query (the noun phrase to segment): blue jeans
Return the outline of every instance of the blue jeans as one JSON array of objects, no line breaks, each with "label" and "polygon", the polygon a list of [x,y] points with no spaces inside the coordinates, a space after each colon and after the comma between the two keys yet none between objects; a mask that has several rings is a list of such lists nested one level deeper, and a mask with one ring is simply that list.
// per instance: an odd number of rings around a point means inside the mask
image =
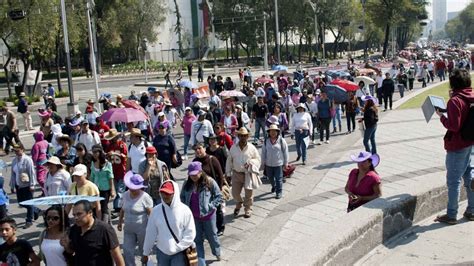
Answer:
[{"label": "blue jeans", "polygon": [[262,131],[265,139],[265,118],[257,118],[255,121],[255,130],[254,141],[257,142],[259,140],[260,136],[260,131]]},{"label": "blue jeans", "polygon": [[205,266],[206,264],[205,257],[204,242],[204,238],[206,238],[210,245],[213,256],[220,256],[221,254],[220,246],[220,242],[217,235],[216,218],[215,212],[211,217],[211,219],[207,221],[200,221],[195,218],[196,236],[194,242],[195,242],[198,256],[199,264]]},{"label": "blue jeans", "polygon": [[270,180],[271,186],[272,184],[272,189],[275,188],[276,195],[277,194],[281,194],[282,192],[283,178],[283,166],[272,167],[270,166],[265,166],[265,171],[267,176]]},{"label": "blue jeans", "polygon": [[122,196],[125,191],[126,191],[126,187],[122,179],[118,181],[113,181],[115,182],[114,187],[115,185],[116,195],[116,196],[113,202],[113,206],[114,210],[117,210],[121,208],[119,207],[122,200]]},{"label": "blue jeans", "polygon": [[183,155],[187,155],[187,152],[188,148],[191,135],[188,135],[184,134],[184,140],[183,151]]},{"label": "blue jeans", "polygon": [[334,131],[336,130],[336,120],[337,120],[339,128],[343,127],[342,126],[341,115],[341,108],[337,107],[339,108],[334,109],[336,110],[335,115],[336,116],[332,118],[332,122]]},{"label": "blue jeans", "polygon": [[[363,143],[367,152],[372,152],[370,153],[375,154],[377,153],[376,146],[375,137],[375,133],[377,128],[376,124],[374,127],[368,128],[365,129]],[[372,148],[370,148],[369,144],[369,140],[370,140]]]},{"label": "blue jeans", "polygon": [[163,266],[184,266],[188,264],[186,256],[184,252],[180,252],[176,254],[172,255],[168,255],[164,253],[157,248],[156,249],[156,254],[158,265]]},{"label": "blue jeans", "polygon": [[473,151],[473,146],[470,146],[463,149],[455,151],[448,151],[446,157],[446,161],[445,161],[447,172],[448,199],[447,210],[447,215],[451,218],[456,218],[458,210],[458,205],[460,190],[461,178],[464,178],[464,185],[466,189],[468,205],[466,212],[470,213],[474,213],[474,193],[471,188],[472,172],[473,167],[471,157],[474,156]]},{"label": "blue jeans", "polygon": [[303,132],[302,132],[299,130],[295,130],[295,137],[297,154],[298,156],[302,156],[303,161],[306,161],[306,152],[307,148],[304,141],[302,140],[306,137],[309,136],[309,130],[303,130]]},{"label": "blue jeans", "polygon": [[[30,187],[26,187],[20,188],[16,185],[16,191],[18,202],[20,202],[33,199],[33,192],[30,191]],[[21,205],[20,203],[20,206],[25,208],[27,209],[26,220],[27,223],[31,223],[33,221],[34,215],[35,214],[39,213],[40,209],[34,206],[30,205]]]}]

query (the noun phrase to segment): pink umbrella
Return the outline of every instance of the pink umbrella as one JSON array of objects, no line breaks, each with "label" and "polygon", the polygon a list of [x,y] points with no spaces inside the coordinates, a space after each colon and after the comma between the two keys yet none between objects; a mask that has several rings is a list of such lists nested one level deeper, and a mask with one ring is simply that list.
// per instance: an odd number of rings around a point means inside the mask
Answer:
[{"label": "pink umbrella", "polygon": [[359,88],[358,84],[355,83],[348,80],[336,79],[332,81],[331,84],[339,86],[347,91],[357,91]]},{"label": "pink umbrella", "polygon": [[143,121],[148,119],[148,116],[140,110],[132,108],[113,108],[101,115],[101,117],[104,121],[111,122],[123,122],[127,123],[132,122]]},{"label": "pink umbrella", "polygon": [[273,79],[268,78],[264,77],[261,77],[255,80],[255,81],[259,83],[265,84],[268,83],[272,83],[274,82]]},{"label": "pink umbrella", "polygon": [[234,90],[228,90],[226,91],[222,91],[219,95],[219,96],[224,97],[245,97],[246,95],[240,91]]}]

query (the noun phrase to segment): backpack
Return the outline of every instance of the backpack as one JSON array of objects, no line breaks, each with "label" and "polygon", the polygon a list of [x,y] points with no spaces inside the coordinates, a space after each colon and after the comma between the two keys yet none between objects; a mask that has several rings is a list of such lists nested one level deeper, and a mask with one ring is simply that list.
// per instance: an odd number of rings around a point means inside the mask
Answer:
[{"label": "backpack", "polygon": [[470,105],[467,117],[466,118],[461,127],[460,132],[462,139],[466,140],[467,141],[474,141],[474,103],[469,103],[466,99],[462,98]]}]

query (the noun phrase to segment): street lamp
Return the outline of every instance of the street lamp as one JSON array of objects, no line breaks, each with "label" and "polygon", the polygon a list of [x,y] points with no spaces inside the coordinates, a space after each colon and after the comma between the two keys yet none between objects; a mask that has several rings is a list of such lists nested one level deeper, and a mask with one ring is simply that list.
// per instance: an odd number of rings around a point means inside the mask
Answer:
[{"label": "street lamp", "polygon": [[160,41],[159,46],[160,44],[160,49],[161,61],[163,65],[163,53],[162,44]]},{"label": "street lamp", "polygon": [[148,83],[148,79],[147,64],[147,58],[146,54],[147,50],[147,43],[148,41],[145,37],[142,41],[142,48],[144,56],[144,62],[145,78],[145,83]]},{"label": "street lamp", "polygon": [[308,3],[311,7],[314,13],[314,21],[315,39],[315,45],[316,49],[315,53],[317,54],[317,45],[318,37],[317,20],[317,12],[316,5],[312,2],[309,0],[307,0],[306,3]]},{"label": "street lamp", "polygon": [[74,102],[73,88],[72,79],[71,66],[71,62],[69,44],[68,36],[67,21],[65,5],[65,0],[61,0],[60,2],[61,10],[61,17],[63,26],[64,40],[64,44],[66,56],[66,68],[68,76],[68,86],[70,102],[67,105],[68,113],[69,115],[73,115],[76,111],[78,108],[77,103]]},{"label": "street lamp", "polygon": [[[91,17],[90,13],[91,11],[91,5],[90,0],[87,0],[87,19],[88,27],[89,39],[90,53],[92,73],[94,78],[95,86],[95,92],[96,102],[98,102],[99,98],[99,91],[98,78],[96,64],[96,60],[95,49],[92,30]],[[100,104],[99,103],[97,106],[98,108],[99,113],[101,108]]]},{"label": "street lamp", "polygon": [[276,25],[275,26],[276,40],[277,58],[278,64],[281,64],[280,59],[280,45],[279,30],[279,26],[278,9],[278,0],[274,0],[275,10],[275,21]]}]

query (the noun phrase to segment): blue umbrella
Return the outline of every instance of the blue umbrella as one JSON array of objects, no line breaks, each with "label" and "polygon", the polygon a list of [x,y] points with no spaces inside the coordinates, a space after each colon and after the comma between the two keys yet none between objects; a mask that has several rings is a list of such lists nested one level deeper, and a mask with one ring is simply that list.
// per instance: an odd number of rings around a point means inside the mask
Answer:
[{"label": "blue umbrella", "polygon": [[188,80],[182,80],[178,82],[178,85],[181,87],[194,88],[194,89],[199,88],[197,87],[199,86],[194,83]]},{"label": "blue umbrella", "polygon": [[335,85],[327,85],[323,87],[323,91],[327,93],[329,98],[337,103],[342,103],[347,101],[348,99],[347,91],[339,86]]},{"label": "blue umbrella", "polygon": [[288,70],[288,67],[283,65],[274,65],[273,67],[272,65],[272,70],[277,71],[287,70],[286,71]]}]

